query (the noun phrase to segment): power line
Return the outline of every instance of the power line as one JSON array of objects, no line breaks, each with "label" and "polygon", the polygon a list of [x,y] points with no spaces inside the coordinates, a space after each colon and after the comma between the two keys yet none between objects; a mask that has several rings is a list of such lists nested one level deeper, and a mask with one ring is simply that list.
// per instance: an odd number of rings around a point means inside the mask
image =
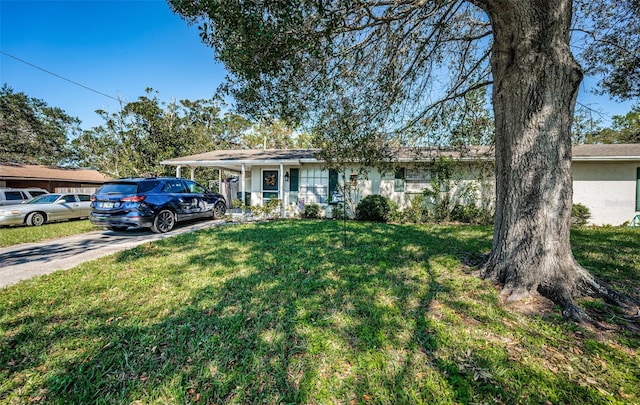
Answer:
[{"label": "power line", "polygon": [[0,50],[0,53],[16,60],[30,66],[56,77],[88,90],[119,102],[122,101],[117,98],[101,92],[79,83],[47,70],[29,62],[12,55]]}]

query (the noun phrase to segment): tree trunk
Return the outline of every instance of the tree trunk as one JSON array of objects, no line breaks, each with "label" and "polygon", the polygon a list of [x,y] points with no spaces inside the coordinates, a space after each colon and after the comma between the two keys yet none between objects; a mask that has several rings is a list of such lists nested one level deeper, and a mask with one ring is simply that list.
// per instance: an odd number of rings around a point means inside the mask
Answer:
[{"label": "tree trunk", "polygon": [[568,317],[579,317],[579,311],[573,302],[584,277],[590,277],[575,261],[570,246],[570,221],[572,201],[571,148],[570,130],[578,88],[582,78],[582,73],[569,48],[569,32],[572,15],[572,0],[525,1],[488,1],[482,4],[490,18],[495,33],[491,63],[494,81],[493,100],[496,125],[496,213],[492,252],[482,274],[504,285],[503,293],[509,301],[522,299],[537,291],[561,306]]}]

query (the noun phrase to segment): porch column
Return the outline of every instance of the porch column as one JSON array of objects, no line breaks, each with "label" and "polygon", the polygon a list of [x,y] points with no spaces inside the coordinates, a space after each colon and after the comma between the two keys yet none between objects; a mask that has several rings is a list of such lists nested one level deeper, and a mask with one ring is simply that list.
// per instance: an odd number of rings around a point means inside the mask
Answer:
[{"label": "porch column", "polygon": [[176,168],[176,176],[177,178],[181,177],[181,167],[179,164]]},{"label": "porch column", "polygon": [[246,208],[244,202],[246,201],[245,194],[245,165],[246,164],[242,163],[241,170],[241,194],[243,210],[243,215],[246,211]]},{"label": "porch column", "polygon": [[193,182],[195,178],[195,167],[191,167],[190,170],[190,178]]},{"label": "porch column", "polygon": [[222,169],[219,169],[219,187],[218,192],[220,192],[221,194],[222,189],[221,184],[222,186]]},{"label": "porch column", "polygon": [[279,171],[279,192],[281,203],[281,217],[285,217],[285,206],[284,185],[284,173],[283,164],[280,164]]}]

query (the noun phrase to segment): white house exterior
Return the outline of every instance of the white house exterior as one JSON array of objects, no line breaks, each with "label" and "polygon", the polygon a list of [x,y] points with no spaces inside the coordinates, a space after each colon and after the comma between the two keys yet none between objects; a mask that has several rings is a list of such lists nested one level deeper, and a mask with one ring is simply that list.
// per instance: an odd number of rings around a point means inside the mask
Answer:
[{"label": "white house exterior", "polygon": [[[335,189],[346,181],[354,186],[352,195],[356,201],[367,195],[376,194],[385,196],[396,202],[400,208],[406,207],[414,196],[430,185],[432,175],[428,164],[441,157],[455,159],[463,169],[456,172],[455,187],[450,192],[459,196],[462,189],[472,190],[475,202],[490,209],[494,199],[492,150],[487,147],[468,147],[464,151],[431,148],[399,150],[393,164],[396,169],[383,174],[378,169],[367,169],[366,174],[356,165],[348,167],[339,172],[327,169],[324,162],[315,157],[317,150],[310,149],[284,150],[223,150],[166,160],[161,164],[176,166],[176,175],[181,177],[183,169],[189,169],[193,179],[196,167],[216,168],[221,171],[238,173],[240,178],[239,196],[245,196],[251,205],[262,205],[267,199],[276,198],[283,201],[282,214],[286,216],[295,214],[305,204],[316,203],[325,208],[330,207],[331,196]],[[573,148],[574,203],[581,203],[589,208],[592,216],[590,222],[595,225],[618,225],[633,220],[635,216],[640,214],[640,144],[624,145],[580,145]]]}]

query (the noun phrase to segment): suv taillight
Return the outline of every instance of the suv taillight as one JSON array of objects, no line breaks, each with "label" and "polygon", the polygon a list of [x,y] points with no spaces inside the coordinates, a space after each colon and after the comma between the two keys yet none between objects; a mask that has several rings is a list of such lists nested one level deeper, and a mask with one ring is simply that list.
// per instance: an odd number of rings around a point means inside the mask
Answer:
[{"label": "suv taillight", "polygon": [[96,199],[95,195],[91,195],[90,200],[90,201],[94,202],[97,201],[97,197]]},{"label": "suv taillight", "polygon": [[129,196],[131,197],[127,197],[121,198],[122,203],[123,202],[143,202],[146,196]]}]

